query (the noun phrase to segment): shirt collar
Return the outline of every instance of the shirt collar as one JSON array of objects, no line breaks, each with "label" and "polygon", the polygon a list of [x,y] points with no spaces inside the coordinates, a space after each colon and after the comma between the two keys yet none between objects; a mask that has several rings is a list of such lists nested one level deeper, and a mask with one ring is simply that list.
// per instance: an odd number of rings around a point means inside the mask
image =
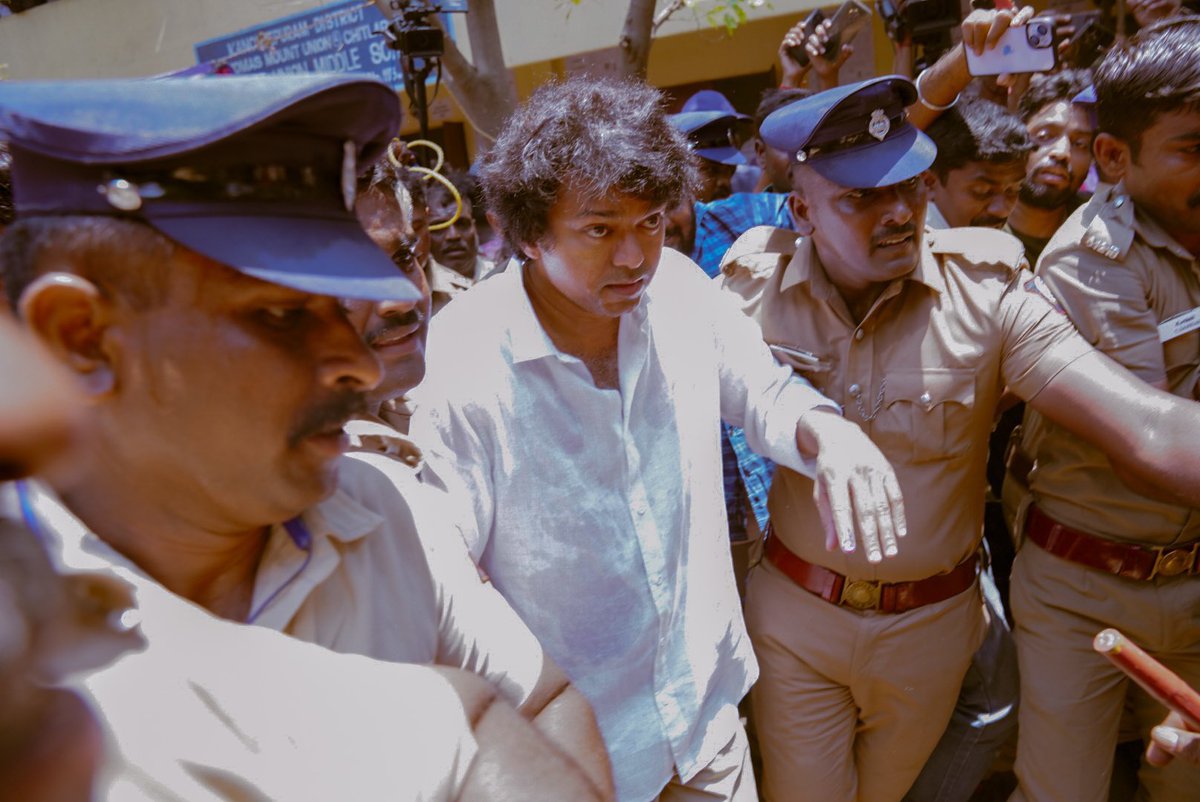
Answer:
[{"label": "shirt collar", "polygon": [[[508,304],[504,307],[514,309],[509,326],[510,346],[513,364],[550,357],[576,359],[558,350],[537,317],[524,285],[523,276],[526,266],[514,258],[493,280],[508,283],[503,287]],[[623,317],[635,325],[642,325],[655,283],[653,279],[644,291],[637,306]],[[664,249],[662,259],[668,258],[668,251]],[[627,323],[623,319],[621,327],[623,331]]]}]

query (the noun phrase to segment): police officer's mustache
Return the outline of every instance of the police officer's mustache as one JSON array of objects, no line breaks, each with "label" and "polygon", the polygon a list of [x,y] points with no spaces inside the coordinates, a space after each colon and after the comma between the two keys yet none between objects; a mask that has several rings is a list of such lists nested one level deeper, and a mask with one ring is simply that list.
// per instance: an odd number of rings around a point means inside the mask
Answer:
[{"label": "police officer's mustache", "polygon": [[366,413],[368,407],[365,393],[354,391],[342,391],[325,399],[305,412],[304,416],[288,436],[288,444],[294,447],[307,438],[315,435],[337,431],[347,420]]}]

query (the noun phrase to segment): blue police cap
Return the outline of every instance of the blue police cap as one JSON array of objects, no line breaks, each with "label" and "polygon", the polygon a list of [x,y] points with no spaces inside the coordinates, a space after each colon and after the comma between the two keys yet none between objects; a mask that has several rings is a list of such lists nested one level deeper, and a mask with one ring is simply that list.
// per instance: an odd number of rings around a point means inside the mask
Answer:
[{"label": "blue police cap", "polygon": [[421,293],[363,231],[352,210],[358,166],[377,159],[399,128],[402,116],[397,95],[382,82],[361,76],[305,75],[191,79],[0,82],[0,130],[9,141],[13,157],[13,186],[17,217],[72,215],[109,215],[142,220],[184,246],[252,277],[315,294],[376,300],[417,300]]},{"label": "blue police cap", "polygon": [[750,118],[745,115],[720,111],[688,111],[669,116],[669,122],[687,136],[693,152],[707,160],[730,165],[746,164],[746,160],[740,150]]},{"label": "blue police cap", "polygon": [[719,111],[734,115],[738,114],[730,101],[720,92],[710,89],[704,89],[696,92],[687,99],[681,108],[681,112],[708,111]]},{"label": "blue police cap", "polygon": [[910,81],[898,76],[887,76],[831,89],[791,103],[770,114],[763,122],[759,133],[765,143],[813,169],[833,183],[850,188],[865,188],[886,186],[907,180],[931,167],[936,155],[936,145],[908,121],[905,109],[918,99],[916,89]]}]

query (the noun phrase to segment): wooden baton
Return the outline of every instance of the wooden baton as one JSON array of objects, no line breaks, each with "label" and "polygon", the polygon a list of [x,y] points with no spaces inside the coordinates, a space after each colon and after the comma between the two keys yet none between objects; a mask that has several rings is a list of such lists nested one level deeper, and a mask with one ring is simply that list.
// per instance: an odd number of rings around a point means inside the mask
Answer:
[{"label": "wooden baton", "polygon": [[1093,642],[1094,650],[1105,656],[1159,702],[1182,717],[1188,726],[1194,730],[1200,731],[1200,694],[1175,674],[1115,629],[1109,628],[1097,633]]}]

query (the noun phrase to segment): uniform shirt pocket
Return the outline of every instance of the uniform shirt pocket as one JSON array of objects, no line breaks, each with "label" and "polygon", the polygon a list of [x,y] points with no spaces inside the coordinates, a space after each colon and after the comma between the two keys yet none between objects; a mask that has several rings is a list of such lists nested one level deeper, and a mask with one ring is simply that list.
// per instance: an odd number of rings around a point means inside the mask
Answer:
[{"label": "uniform shirt pocket", "polygon": [[971,447],[971,418],[975,397],[975,373],[968,369],[927,369],[915,371],[893,371],[886,373],[882,404],[872,429],[873,439],[886,453],[917,463],[952,459],[964,456]]}]

